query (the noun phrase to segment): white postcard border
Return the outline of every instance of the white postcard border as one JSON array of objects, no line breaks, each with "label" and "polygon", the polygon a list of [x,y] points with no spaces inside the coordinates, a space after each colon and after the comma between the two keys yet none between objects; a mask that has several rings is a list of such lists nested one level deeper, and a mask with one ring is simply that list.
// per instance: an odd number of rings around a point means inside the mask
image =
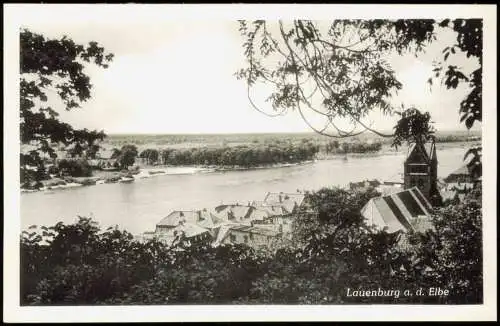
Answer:
[{"label": "white postcard border", "polygon": [[[132,5],[99,5],[11,4],[4,6],[4,265],[4,322],[25,322],[124,321],[276,321],[378,320],[382,321],[403,320],[496,320],[496,170],[496,6],[490,5]],[[293,306],[267,305],[244,306],[240,305],[222,306],[124,306],[102,307],[91,306],[52,307],[19,307],[19,245],[20,223],[19,150],[19,28],[24,21],[40,20],[49,22],[54,19],[63,22],[86,21],[90,23],[105,20],[111,24],[124,19],[145,20],[160,16],[165,19],[253,19],[301,18],[318,19],[347,18],[371,19],[376,18],[483,18],[484,26],[483,97],[483,165],[484,291],[484,304],[459,306],[409,305],[355,305]]]}]

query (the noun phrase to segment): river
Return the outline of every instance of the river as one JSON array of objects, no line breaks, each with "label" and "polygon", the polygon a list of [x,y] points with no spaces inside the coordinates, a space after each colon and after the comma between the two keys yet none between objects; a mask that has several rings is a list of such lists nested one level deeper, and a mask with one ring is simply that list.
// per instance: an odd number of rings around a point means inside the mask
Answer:
[{"label": "river", "polygon": [[[138,180],[132,183],[117,183],[21,194],[21,226],[23,230],[32,225],[43,225],[50,226],[60,221],[67,223],[75,222],[78,216],[91,216],[103,227],[118,225],[120,229],[124,229],[134,234],[154,229],[156,223],[173,210],[187,210],[213,207],[222,203],[238,202],[242,204],[252,200],[263,200],[266,192],[293,192],[299,190],[317,190],[323,187],[342,186],[352,182],[368,179],[385,179],[402,172],[405,155],[400,153],[374,156],[349,157],[347,161],[341,159],[321,160],[310,164],[288,167],[238,171],[217,172],[186,175],[159,175],[151,178]],[[445,177],[463,164],[464,148],[447,148],[438,150],[438,177]]]}]

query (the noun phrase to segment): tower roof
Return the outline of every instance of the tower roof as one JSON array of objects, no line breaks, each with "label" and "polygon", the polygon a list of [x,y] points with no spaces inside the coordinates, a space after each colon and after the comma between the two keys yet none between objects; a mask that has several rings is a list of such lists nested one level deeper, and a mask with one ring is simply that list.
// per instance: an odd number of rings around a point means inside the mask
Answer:
[{"label": "tower roof", "polygon": [[436,147],[434,142],[432,141],[433,142],[428,142],[423,144],[421,143],[412,143],[409,147],[408,151],[407,160],[411,157],[414,151],[419,151],[423,153],[426,160],[426,161],[431,162],[429,161],[437,160]]}]

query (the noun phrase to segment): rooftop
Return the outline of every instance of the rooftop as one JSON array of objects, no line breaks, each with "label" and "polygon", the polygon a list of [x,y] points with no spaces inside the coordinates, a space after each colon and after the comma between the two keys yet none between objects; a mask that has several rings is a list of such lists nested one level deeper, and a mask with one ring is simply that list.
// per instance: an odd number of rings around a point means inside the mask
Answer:
[{"label": "rooftop", "polygon": [[385,196],[373,198],[362,208],[361,212],[364,217],[368,220],[370,224],[383,228],[387,227],[387,232],[391,233],[402,230],[404,231],[413,230],[412,224],[414,220],[423,216],[430,216],[431,209],[433,208],[417,187],[401,191]]},{"label": "rooftop", "polygon": [[214,227],[218,223],[222,222],[219,218],[204,208],[203,210],[177,210],[172,212],[158,223],[157,226],[161,226],[174,227],[182,223],[186,223],[197,224],[201,226],[209,228]]},{"label": "rooftop", "polygon": [[453,172],[449,174],[451,175],[470,175],[470,172],[467,166],[465,165],[462,166]]},{"label": "rooftop", "polygon": [[283,207],[288,213],[291,213],[295,207],[301,206],[305,197],[305,194],[297,192],[298,193],[282,193],[284,192],[276,193],[272,193],[270,192],[266,194],[264,201],[267,205],[279,205]]},{"label": "rooftop", "polygon": [[428,142],[424,144],[417,143],[413,143],[409,146],[408,151],[407,159],[410,158],[415,150],[418,149],[423,153],[424,153],[426,161],[429,161],[437,159],[436,151],[436,147],[434,142]]}]

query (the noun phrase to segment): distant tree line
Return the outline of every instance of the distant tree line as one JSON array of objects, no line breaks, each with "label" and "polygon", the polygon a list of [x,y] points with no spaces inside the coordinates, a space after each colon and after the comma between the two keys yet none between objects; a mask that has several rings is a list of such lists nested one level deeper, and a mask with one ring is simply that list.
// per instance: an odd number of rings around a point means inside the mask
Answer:
[{"label": "distant tree line", "polygon": [[325,144],[324,151],[328,154],[333,154],[356,153],[362,153],[377,152],[381,150],[382,146],[382,142],[374,142],[370,143],[364,142],[344,142],[340,143],[339,141],[334,140]]},{"label": "distant tree line", "polygon": [[[113,148],[112,154],[109,159],[103,160],[97,158],[97,149],[92,144],[92,150],[88,147],[75,146],[67,150],[67,158],[48,160],[49,164],[38,171],[40,175],[39,180],[51,179],[49,175],[77,177],[91,177],[94,169],[111,168],[124,170],[135,164],[138,157],[145,163],[151,165],[161,164],[178,166],[195,165],[201,165],[251,167],[281,163],[295,163],[313,159],[319,150],[319,146],[307,141],[303,141],[297,144],[283,141],[269,144],[262,144],[231,146],[211,148],[206,147],[185,149],[175,149],[171,148],[161,149],[146,149],[139,152],[137,146],[132,144],[126,144],[119,148]],[[22,187],[28,189],[42,187],[41,182],[34,184],[23,183]]]},{"label": "distant tree line", "polygon": [[173,149],[171,148],[158,150],[156,149],[145,149],[138,156],[143,159],[149,164],[186,165],[202,165],[235,166],[250,167],[280,163],[294,163],[313,159],[319,150],[319,146],[309,143],[301,143],[299,144],[287,144],[279,145],[273,144],[269,145],[253,146],[243,145],[231,147],[210,148]]},{"label": "distant tree line", "polygon": [[481,136],[477,136],[457,135],[445,135],[447,136],[441,135],[443,136],[436,136],[436,142],[445,143],[452,142],[456,142],[475,141],[479,141],[481,140]]},{"label": "distant tree line", "polygon": [[[72,146],[60,149],[67,152],[66,158],[43,158],[44,166],[33,172],[37,174],[37,180],[49,180],[51,175],[78,177],[91,177],[93,169],[106,168],[126,169],[134,164],[138,156],[145,163],[151,165],[161,164],[172,165],[203,165],[251,167],[281,163],[294,163],[312,159],[320,152],[328,154],[363,153],[374,153],[380,151],[383,145],[383,140],[368,142],[360,140],[352,142],[340,142],[336,140],[331,140],[327,142],[309,138],[285,139],[274,137],[259,139],[255,138],[251,144],[232,146],[187,148],[183,149],[163,148],[165,149],[151,148],[139,151],[130,135],[130,141],[119,148],[113,148],[113,153],[110,160],[105,161],[98,159],[98,152],[102,146],[95,142],[95,137],[90,139],[84,144],[76,143]],[[436,142],[456,142],[476,140],[480,140],[481,136],[453,135],[442,135],[436,137]],[[35,188],[42,186],[40,182],[26,181],[20,187],[25,188]],[[90,164],[90,160],[98,160],[98,165]],[[102,135],[92,132],[97,137]]]}]

